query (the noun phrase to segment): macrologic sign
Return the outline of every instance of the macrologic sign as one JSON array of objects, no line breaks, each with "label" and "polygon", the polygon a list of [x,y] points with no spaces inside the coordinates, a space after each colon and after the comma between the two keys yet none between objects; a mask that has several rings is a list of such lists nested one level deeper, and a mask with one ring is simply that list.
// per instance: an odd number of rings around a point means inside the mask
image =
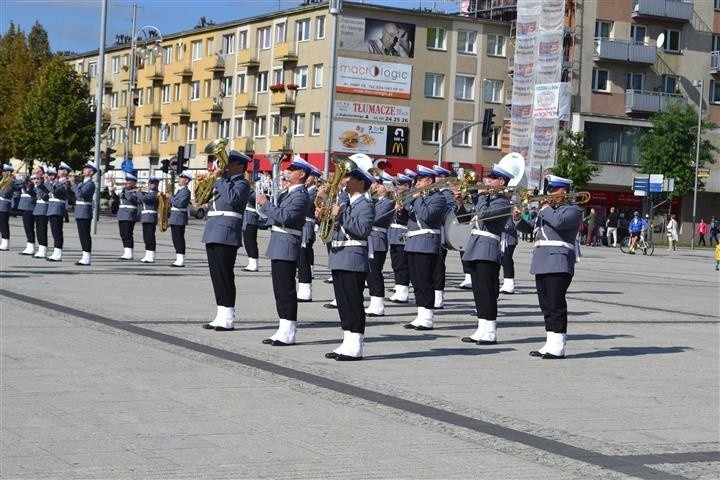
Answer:
[{"label": "macrologic sign", "polygon": [[398,63],[381,62],[364,59],[338,57],[336,80],[336,92],[404,99],[410,99],[412,72],[412,66]]},{"label": "macrologic sign", "polygon": [[384,123],[409,124],[410,116],[410,108],[403,106],[352,101],[335,101],[334,108],[334,114],[336,118],[374,121]]}]

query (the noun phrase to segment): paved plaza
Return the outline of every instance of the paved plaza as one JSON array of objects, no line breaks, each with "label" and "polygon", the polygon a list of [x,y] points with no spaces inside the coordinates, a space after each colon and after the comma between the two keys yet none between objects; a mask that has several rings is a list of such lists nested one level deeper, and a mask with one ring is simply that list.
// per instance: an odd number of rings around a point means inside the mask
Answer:
[{"label": "paved plaza", "polygon": [[[187,268],[170,268],[174,256],[169,233],[158,233],[157,264],[118,261],[122,248],[114,218],[103,217],[94,240],[92,267],[75,266],[80,253],[74,222],[67,224],[64,262],[53,263],[17,254],[25,245],[20,218],[11,218],[11,251],[0,253],[0,422],[0,479],[219,479],[223,478],[376,479],[720,479],[719,282],[711,250],[669,252],[660,246],[653,256],[627,255],[607,247],[585,248],[568,296],[570,315],[567,359],[552,361],[529,357],[528,352],[544,344],[544,329],[529,265],[532,245],[522,242],[516,251],[516,294],[500,298],[497,346],[475,346],[459,341],[477,326],[471,292],[454,288],[463,279],[458,254],[449,253],[446,307],[437,313],[436,328],[426,333],[402,329],[416,314],[413,305],[387,304],[385,317],[368,319],[364,362],[338,362],[324,358],[342,339],[337,312],[321,306],[333,297],[324,248],[317,245],[313,302],[299,305],[298,345],[274,348],[260,343],[278,327],[267,259],[262,259],[259,273],[242,272],[246,259],[241,248],[236,270],[238,323],[234,332],[211,332],[200,327],[216,315],[201,236],[204,222],[193,219],[188,227]],[[137,260],[143,255],[140,228],[135,233]],[[260,231],[261,253],[270,233]]]}]

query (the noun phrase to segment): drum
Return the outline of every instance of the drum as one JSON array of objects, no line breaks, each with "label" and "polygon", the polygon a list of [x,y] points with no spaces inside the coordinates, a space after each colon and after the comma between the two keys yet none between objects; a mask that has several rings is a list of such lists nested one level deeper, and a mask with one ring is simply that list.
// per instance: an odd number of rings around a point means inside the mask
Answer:
[{"label": "drum", "polygon": [[456,250],[462,252],[464,251],[470,237],[472,228],[472,222],[464,223],[460,223],[453,212],[450,212],[447,216],[444,225],[444,231],[445,231],[443,247],[449,250]]}]

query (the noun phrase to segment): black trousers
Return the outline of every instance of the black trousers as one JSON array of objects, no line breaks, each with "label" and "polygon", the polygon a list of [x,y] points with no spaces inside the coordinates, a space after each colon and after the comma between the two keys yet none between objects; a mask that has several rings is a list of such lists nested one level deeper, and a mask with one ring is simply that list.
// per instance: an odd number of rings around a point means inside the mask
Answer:
[{"label": "black trousers", "polygon": [[314,248],[313,250],[314,241],[312,241],[307,243],[305,247],[301,247],[300,257],[298,263],[298,283],[312,283],[312,270],[311,268],[314,264]]},{"label": "black trousers", "polygon": [[409,252],[406,252],[408,263],[410,280],[414,288],[415,298],[417,307],[421,307],[430,309],[434,309],[434,294],[433,273],[437,263],[437,254]]},{"label": "black trousers", "polygon": [[0,212],[0,237],[4,239],[9,239],[10,235],[9,221],[10,213],[8,212]]},{"label": "black trousers", "polygon": [[472,288],[475,304],[478,319],[496,320],[497,316],[497,306],[499,291],[499,276],[500,264],[495,262],[479,260],[467,261],[470,272],[472,283]]},{"label": "black trousers", "polygon": [[47,247],[48,243],[48,217],[45,215],[37,215],[34,220],[36,228],[37,238],[38,245]]},{"label": "black trousers", "polygon": [[278,317],[286,320],[297,321],[297,316],[298,304],[297,299],[295,275],[297,268],[297,262],[293,261],[279,260],[271,260],[271,275]]},{"label": "black trousers", "polygon": [[434,290],[444,290],[445,288],[446,267],[445,263],[447,255],[447,251],[445,248],[441,248],[440,255],[436,256],[436,263],[435,267],[433,271],[433,286]]},{"label": "black trousers", "polygon": [[385,289],[385,285],[383,273],[383,268],[387,255],[387,251],[375,251],[372,258],[369,259],[369,271],[367,277],[368,288],[370,296],[379,297],[384,297]]},{"label": "black trousers", "polygon": [[342,330],[350,332],[364,334],[366,319],[364,308],[364,299],[363,294],[365,281],[367,276],[367,272],[361,272],[341,270],[332,270],[333,286],[339,314]]},{"label": "black trousers", "polygon": [[249,258],[253,258],[255,259],[259,258],[259,252],[257,238],[258,230],[258,226],[254,225],[248,224],[243,231],[243,241],[246,253]]},{"label": "black trousers", "polygon": [[120,237],[124,248],[134,248],[134,233],[135,221],[118,221]]},{"label": "black trousers", "polygon": [[172,241],[176,252],[178,254],[184,255],[186,251],[185,233],[186,225],[170,225]]},{"label": "black trousers", "polygon": [[26,235],[27,243],[33,243],[34,245],[36,239],[35,234],[35,218],[32,211],[22,211],[22,217],[24,230]]},{"label": "black trousers", "polygon": [[76,219],[76,221],[79,239],[81,246],[83,252],[92,252],[91,225],[91,219]]},{"label": "black trousers", "polygon": [[156,251],[156,223],[142,223],[143,236],[143,240],[145,245],[145,249],[149,251]]},{"label": "black trousers", "polygon": [[206,251],[209,270],[215,296],[216,306],[229,307],[235,307],[236,293],[234,270],[238,247],[237,246],[212,243],[206,244]]},{"label": "black trousers", "polygon": [[391,265],[394,275],[394,280],[396,285],[410,286],[410,281],[409,270],[407,256],[405,252],[404,245],[390,245],[390,251]]},{"label": "black trousers", "polygon": [[567,273],[550,273],[548,274],[539,274],[535,276],[538,299],[544,318],[546,331],[558,333],[567,333],[567,310],[566,293],[572,281],[572,275]]},{"label": "black trousers", "polygon": [[54,248],[61,249],[63,248],[64,240],[63,228],[64,220],[64,216],[50,216],[46,218],[48,218],[52,235],[53,236],[54,244],[53,243]]},{"label": "black trousers", "polygon": [[502,258],[503,278],[506,279],[514,279],[515,273],[513,256],[515,251],[516,245],[506,245],[503,254]]},{"label": "black trousers", "polygon": [[468,274],[472,273],[471,272],[470,269],[469,262],[462,260],[461,261],[463,273]]}]

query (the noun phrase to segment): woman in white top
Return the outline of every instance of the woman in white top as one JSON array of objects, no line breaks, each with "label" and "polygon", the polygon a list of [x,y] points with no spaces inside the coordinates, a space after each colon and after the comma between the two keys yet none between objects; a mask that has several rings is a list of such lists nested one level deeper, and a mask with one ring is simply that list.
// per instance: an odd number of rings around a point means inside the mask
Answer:
[{"label": "woman in white top", "polygon": [[678,238],[678,225],[675,214],[671,214],[666,229],[668,240],[668,250],[675,251]]}]

